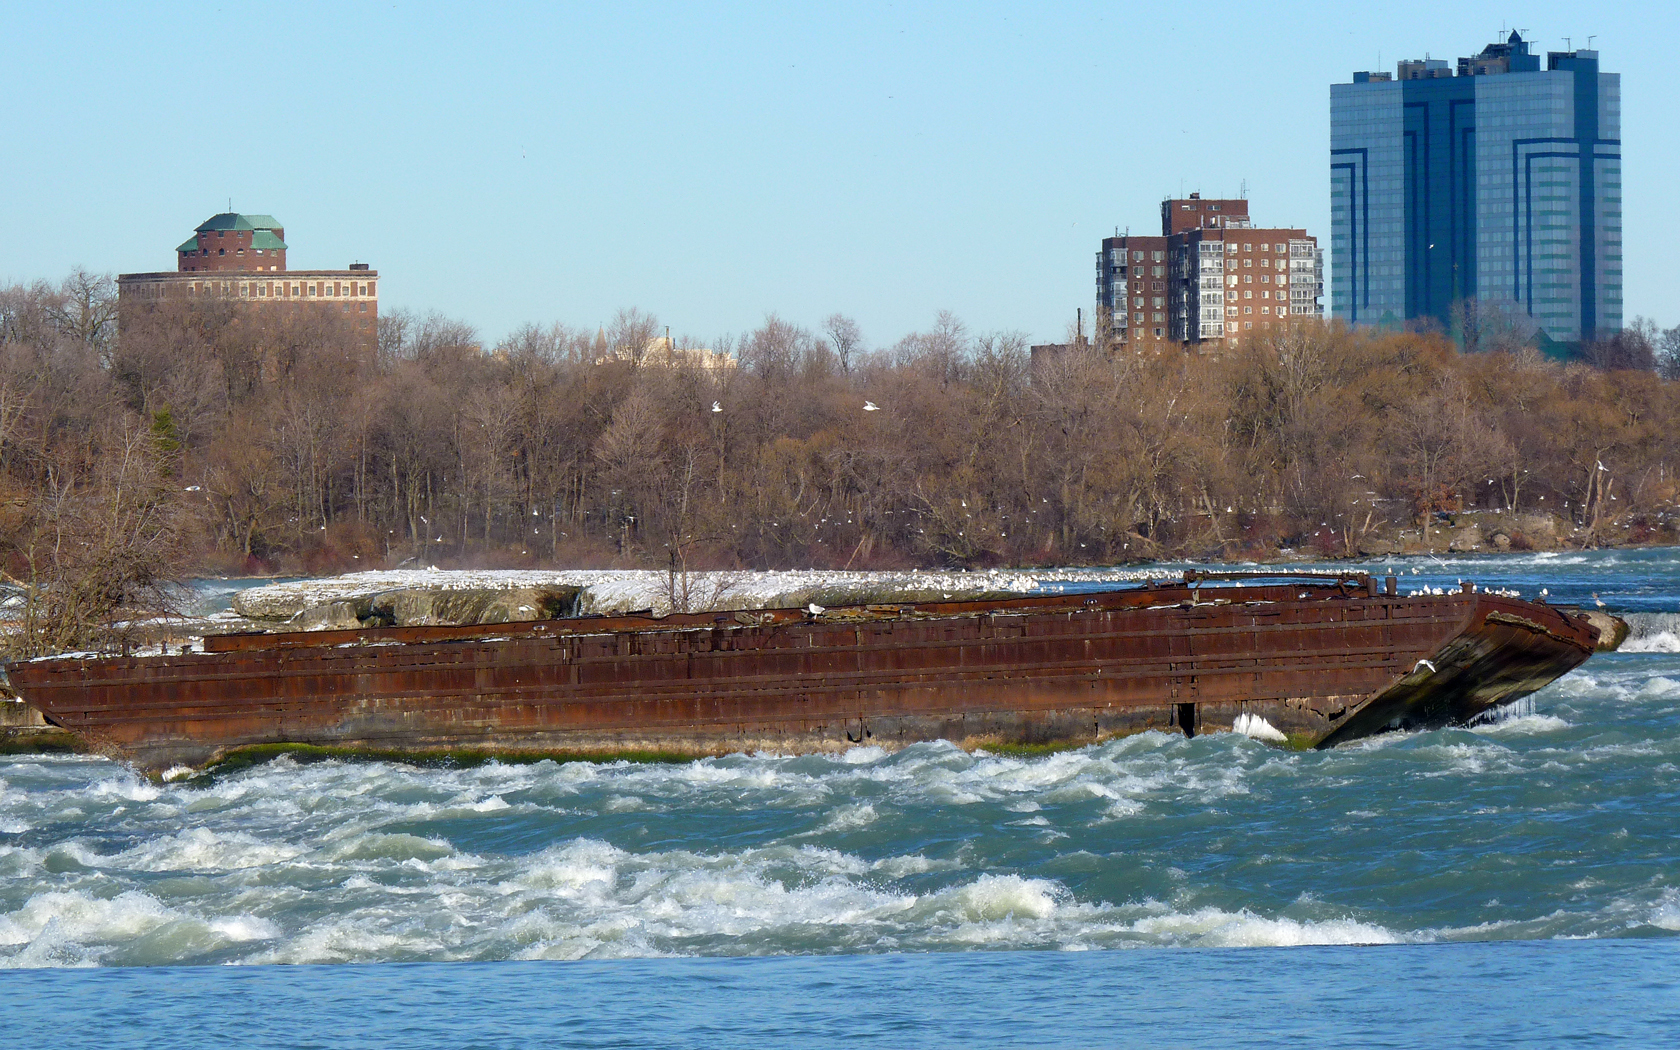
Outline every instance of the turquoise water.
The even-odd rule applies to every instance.
[[[118,764],[88,757],[0,757],[0,967],[10,1045],[178,1045],[160,1034],[207,1016],[224,1017],[226,1037],[268,1045],[804,1045],[815,1036],[884,1045],[1210,1045],[1328,1040],[1363,1045],[1651,1044],[1680,1006],[1680,797],[1680,557],[1669,551],[1394,563],[1413,587],[1451,585],[1459,578],[1636,611],[1635,651],[1602,655],[1499,718],[1465,729],[1390,735],[1318,753],[1285,753],[1236,735],[1146,735],[1030,760],[969,753],[943,743],[833,757],[738,756],[679,765],[579,764],[427,769],[384,763],[275,763],[210,782],[150,784]],[[81,1028],[63,1028],[64,1008],[99,1004]]]
[[[78,972],[39,970],[0,974],[7,1010],[0,1022],[8,1046],[102,1050],[194,1046],[313,1047],[851,1047],[1431,1047],[1670,1046],[1680,1017],[1680,953],[1674,941],[1542,941],[1451,945],[1066,953],[1020,952],[541,963],[431,963],[370,966],[125,968]]]

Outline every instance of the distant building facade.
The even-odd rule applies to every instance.
[[[1268,329],[1295,319],[1322,319],[1323,259],[1315,238],[1297,228],[1258,228],[1252,224],[1246,199],[1213,200],[1194,194],[1187,198],[1162,201],[1162,235],[1105,237],[1097,257],[1097,344],[1108,350],[1210,349],[1232,344],[1246,332]]]
[[[711,373],[722,373],[735,369],[738,364],[737,359],[727,352],[697,347],[680,347],[670,336],[661,336],[648,339],[640,356],[626,348],[608,349],[604,329],[598,333],[593,361],[597,365],[612,362],[633,362],[645,367],[682,368],[696,369]]]
[[[365,264],[352,264],[345,270],[287,270],[284,229],[272,216],[225,213],[211,217],[196,229],[193,237],[177,247],[178,271],[125,274],[118,276],[119,307],[171,300],[223,299],[270,311],[324,306],[342,312],[361,336],[370,342],[377,339],[379,274]]]
[[[1549,52],[1545,68],[1515,31],[1507,39],[1455,64],[1430,58],[1400,62],[1395,73],[1361,72],[1331,89],[1332,314],[1352,324],[1396,324],[1428,318],[1450,329],[1467,300],[1515,305],[1556,342],[1600,338],[1622,328],[1621,163],[1619,132],[1619,75],[1601,72],[1596,50]]]

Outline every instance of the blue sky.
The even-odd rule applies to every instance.
[[[949,308],[976,330],[1021,329],[1036,340],[1055,337],[1094,296],[1092,261],[1099,239],[1119,228],[1156,229],[1162,196],[1248,194],[1256,219],[1328,236],[1328,84],[1405,57],[1470,55],[1508,26],[1527,30],[1538,51],[1593,43],[1622,79],[1627,313],[1680,325],[1674,246],[1680,239],[1673,173],[1680,168],[1679,18],[1673,5],[1483,4],[954,4],[504,5],[361,4],[50,4],[11,0],[0,33],[0,281],[57,279],[75,265],[111,273],[174,268],[173,248],[203,219],[227,206],[280,218],[295,268],[370,263],[382,272],[381,306],[434,310],[475,323],[491,342],[525,321],[592,327],[633,305],[702,340],[755,327],[769,311],[810,327],[835,310],[853,315],[874,344],[889,343]]]

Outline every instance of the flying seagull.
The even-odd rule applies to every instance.
[[[871,401],[866,401],[863,406],[863,410],[869,412],[878,411],[880,408]]]
[[[720,402],[714,400],[711,407],[711,411],[715,413],[721,413],[722,410]]]

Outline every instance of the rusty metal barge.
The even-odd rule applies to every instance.
[[[1588,621],[1555,607],[1474,590],[1401,596],[1395,583],[1357,574],[1236,579],[1240,574],[1190,572],[1184,579],[1098,593],[1025,596],[996,600],[690,614],[573,617],[488,625],[407,627],[207,636],[202,652],[146,656],[65,656],[12,663],[4,669],[17,695],[91,748],[151,770],[207,763],[248,745],[319,745],[381,752],[591,755],[834,751],[865,743],[891,748],[939,738],[966,746],[1077,743],[1154,729],[1193,735],[1265,722],[1297,747],[1325,747],[1392,728],[1455,725],[1536,690],[1587,660],[1599,633]]]

